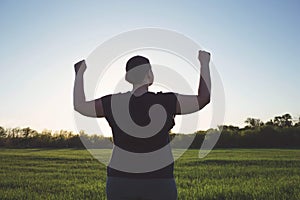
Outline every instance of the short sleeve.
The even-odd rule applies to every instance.
[[[100,112],[103,112],[105,118],[109,113],[110,105],[110,100],[112,95],[107,95],[105,96],[104,96],[100,98],[95,101],[95,108],[97,116],[101,116],[102,113]],[[100,107],[102,106],[102,111]]]

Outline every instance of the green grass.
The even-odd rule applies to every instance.
[[[241,199],[245,200],[250,199],[291,199],[300,200],[300,150],[270,149],[231,149],[229,150],[213,150],[208,156],[203,159],[197,158],[198,154],[198,150],[188,150],[175,164],[175,174],[179,199]],[[0,199],[89,199],[105,199],[105,192],[106,170],[105,166],[96,160],[85,150],[63,149],[54,150],[44,149],[0,149]]]

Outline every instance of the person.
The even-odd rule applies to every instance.
[[[177,199],[177,190],[174,175],[174,161],[166,162],[165,166],[149,169],[146,167],[152,162],[164,162],[164,160],[170,160],[171,152],[167,150],[162,153],[161,159],[155,159],[144,164],[142,162],[125,159],[120,152],[126,151],[141,154],[158,151],[169,145],[170,141],[169,132],[175,124],[174,119],[176,115],[180,115],[192,113],[200,110],[210,102],[210,98],[211,82],[209,64],[210,60],[210,53],[205,51],[200,50],[198,56],[201,65],[198,91],[198,95],[187,95],[170,92],[164,93],[161,92],[155,93],[148,90],[153,83],[154,77],[149,59],[138,55],[130,58],[126,64],[126,74],[125,79],[132,84],[132,90],[125,93],[112,94],[101,97],[91,101],[86,101],[84,91],[83,76],[87,67],[84,60],[74,64],[76,76],[74,86],[74,110],[85,116],[92,117],[104,117],[108,122],[112,130],[114,147],[110,163],[107,167],[106,196],[108,200],[135,199],[156,199],[173,200]],[[127,164],[131,166],[126,168]]]

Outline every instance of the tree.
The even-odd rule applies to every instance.
[[[12,128],[6,128],[6,134],[8,138],[12,138]]]
[[[264,123],[259,119],[251,118],[247,118],[245,121],[245,123],[249,125],[250,127],[254,128],[255,127],[259,127],[263,125]]]
[[[7,133],[6,135],[6,130],[2,127],[0,125],[0,138],[2,138],[6,137]]]
[[[12,138],[17,138],[21,135],[19,135],[21,130],[19,127],[15,127],[17,128],[13,128],[11,131],[12,135]]]
[[[28,126],[27,128],[23,128],[22,131],[23,134],[21,135],[25,138],[29,138],[28,137],[32,131]]]
[[[266,124],[266,125],[270,126],[274,126],[274,123],[272,119],[264,124]]]
[[[291,127],[292,125],[292,116],[290,114],[286,114],[282,116],[284,124],[284,127]]]
[[[281,127],[291,127],[292,125],[292,118],[290,114],[285,114],[281,116],[276,116],[274,119],[274,125]]]

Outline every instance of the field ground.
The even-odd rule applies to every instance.
[[[300,200],[300,150],[274,149],[224,149],[222,150],[213,150],[208,156],[203,159],[198,159],[198,150],[188,150],[180,159],[175,162],[175,173],[178,190],[179,199],[186,199],[190,200],[199,199],[241,199],[245,200],[250,199],[278,199]],[[55,200],[62,199],[105,199],[105,189],[106,173],[105,166],[93,158],[87,150],[63,149],[0,149],[0,199],[51,199]]]

